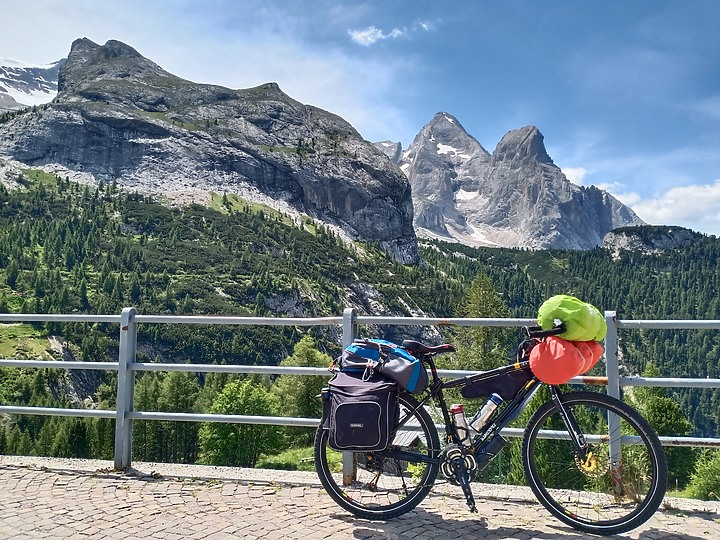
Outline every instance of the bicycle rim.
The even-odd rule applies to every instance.
[[[555,517],[579,530],[602,535],[616,534],[635,528],[649,519],[659,506],[663,498],[667,481],[667,467],[663,450],[657,437],[645,420],[635,411],[618,400],[599,393],[578,392],[563,395],[563,403],[572,413],[587,440],[586,457],[584,461],[577,458],[563,421],[552,403],[542,405],[530,421],[523,442],[523,461],[528,481],[538,499]],[[619,432],[622,438],[617,462],[611,464],[608,413],[613,413],[619,417]]]
[[[429,492],[438,472],[438,464],[402,461],[383,457],[383,452],[360,452],[351,454],[355,472],[353,480],[346,485],[343,481],[342,453],[328,447],[328,431],[321,428],[316,432],[315,445],[315,463],[317,472],[323,486],[336,503],[357,516],[369,519],[386,519],[406,513],[419,504]],[[423,456],[437,458],[440,445],[437,431],[428,414],[423,408],[416,412],[396,435],[388,448],[400,449],[413,452]],[[409,396],[400,396],[400,418],[404,417],[408,411],[417,407],[417,402]]]

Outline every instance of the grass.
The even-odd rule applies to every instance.
[[[48,345],[47,338],[39,331],[30,325],[24,324],[0,324],[0,357],[10,359],[14,358],[33,359],[53,359],[48,350]]]
[[[293,448],[272,456],[262,455],[256,464],[256,468],[303,471],[315,471],[313,452],[313,447],[309,447]]]
[[[294,222],[290,217],[267,205],[260,203],[251,202],[235,194],[230,193],[226,194],[227,206],[223,205],[223,195],[219,194],[215,192],[211,192],[210,208],[226,215],[229,211],[242,212],[247,208],[252,214],[258,214],[261,212],[268,218],[275,219],[288,226],[295,226]],[[311,218],[306,219],[312,222]]]
[[[38,169],[22,168],[21,171],[24,176],[25,176],[26,180],[30,180],[33,184],[38,183],[46,185],[51,186],[55,188],[57,184],[57,178],[56,174],[48,173]]]

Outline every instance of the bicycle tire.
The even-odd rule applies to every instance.
[[[662,503],[667,483],[667,465],[665,455],[658,437],[644,418],[636,411],[621,401],[607,395],[593,392],[562,393],[562,404],[572,411],[583,434],[587,435],[588,459],[583,463],[577,459],[570,440],[560,437],[568,432],[553,402],[544,403],[530,419],[523,438],[522,449],[523,464],[527,481],[541,504],[559,520],[580,531],[598,535],[612,535],[634,529],[649,519]],[[623,437],[629,435],[639,437],[640,444],[630,444],[626,437],[621,446],[620,467],[611,467],[608,437],[608,412],[615,413],[620,419],[620,429]],[[552,431],[553,438],[538,437],[541,429]],[[605,435],[604,439],[591,437],[592,434]]]
[[[399,516],[413,509],[426,497],[435,481],[439,468],[438,462],[409,464],[408,462],[391,459],[385,460],[382,452],[362,452],[352,453],[356,469],[356,478],[348,486],[343,485],[341,453],[328,447],[329,431],[321,426],[316,432],[314,451],[316,471],[323,486],[332,499],[342,508],[361,518],[383,520]],[[436,427],[425,408],[417,408],[419,404],[416,399],[406,393],[398,397],[402,418],[406,411],[417,409],[405,426],[419,425],[421,431],[399,430],[388,448],[416,449],[425,456],[436,458],[440,455],[440,443]],[[377,475],[376,486],[374,490],[370,482]],[[369,456],[375,468],[367,466]],[[336,466],[340,459],[340,469]]]

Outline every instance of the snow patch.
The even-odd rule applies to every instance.
[[[27,93],[12,88],[8,89],[0,86],[0,90],[3,90],[18,103],[27,106],[33,106],[42,105],[51,101],[56,97],[57,91],[53,92],[35,91]]]
[[[438,148],[437,153],[443,155],[443,154],[454,155],[455,157],[466,158],[470,158],[471,156],[451,146],[442,144],[438,142],[437,147]]]
[[[0,57],[0,67],[6,67],[26,69],[30,68],[49,69],[53,68],[58,62],[53,62],[49,64],[42,65],[32,64],[25,62],[9,58],[4,57]]]
[[[455,193],[454,197],[456,201],[467,201],[472,200],[476,198],[480,195],[479,192],[473,191],[468,191],[461,189],[456,192]]]

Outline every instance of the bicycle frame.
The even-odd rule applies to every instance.
[[[434,360],[434,354],[425,354],[422,359],[431,370],[432,383],[416,408],[424,407],[432,398],[439,407],[443,416],[445,433],[445,444],[461,444],[461,439],[453,423],[443,393],[444,389],[457,388],[479,382],[502,378],[519,371],[529,371],[529,362],[523,360],[485,372],[450,381],[444,381],[439,377]],[[535,394],[545,384],[532,375],[527,383],[516,391],[513,397],[473,438],[470,451],[474,453],[483,445],[501,434],[501,431],[520,415]],[[571,412],[562,405],[562,391],[558,386],[548,385],[550,395],[570,435],[574,449],[579,459],[584,460],[586,444],[585,438]],[[416,453],[389,448],[382,452],[383,456],[417,463],[437,463],[441,461],[440,449],[432,453],[435,457],[431,458]],[[398,423],[395,432],[401,429],[412,415],[414,410],[408,412]],[[524,342],[520,347],[519,355],[521,355]]]

